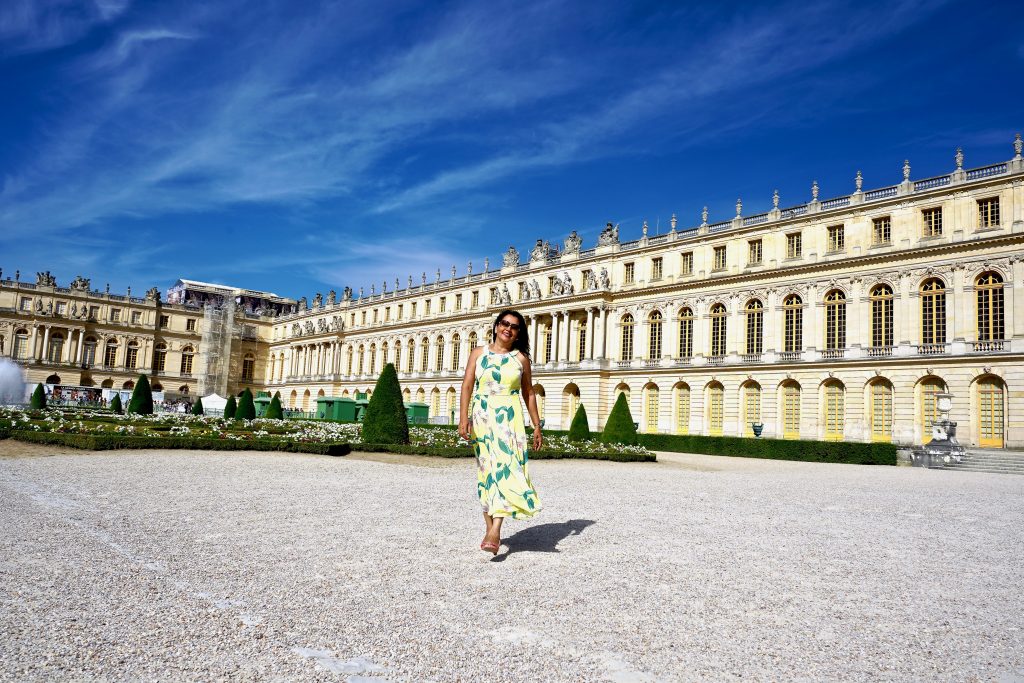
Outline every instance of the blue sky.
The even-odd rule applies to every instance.
[[[910,158],[915,179],[950,171],[956,146],[963,146],[968,167],[1009,159],[1013,134],[1024,129],[1024,43],[1018,2],[684,3],[528,2],[138,2],[131,0],[6,0],[0,4],[0,264],[4,276],[50,269],[63,285],[78,273],[118,290],[169,286],[179,276],[301,296],[349,285],[354,288],[431,272],[495,264],[510,243],[525,253],[537,238],[560,240],[575,228],[591,247],[605,221],[619,222],[624,240],[637,238],[644,220],[664,231],[673,212],[684,227],[698,224],[701,207],[709,205],[712,221],[729,219],[740,196],[747,215],[769,209],[776,188],[785,206],[807,201],[815,179],[824,198],[851,192],[856,171],[863,170],[866,189],[899,182],[903,158]]]

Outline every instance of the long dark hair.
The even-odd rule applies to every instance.
[[[492,341],[496,340],[498,323],[506,316],[512,315],[517,319],[519,327],[518,333],[513,343],[513,348],[526,357],[531,359],[529,335],[525,321],[522,315],[518,311],[510,309],[505,309],[498,314],[492,326]]]

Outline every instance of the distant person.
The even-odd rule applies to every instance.
[[[494,555],[500,550],[501,526],[504,518],[529,518],[541,510],[541,503],[528,475],[528,445],[523,416],[523,401],[533,423],[532,449],[539,452],[542,443],[539,414],[532,384],[529,338],[523,316],[515,310],[503,310],[493,323],[493,343],[471,350],[463,379],[460,406],[459,435],[473,444],[478,466],[478,496],[482,506],[486,532],[479,548]]]

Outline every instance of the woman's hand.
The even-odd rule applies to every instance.
[[[469,442],[471,438],[470,429],[470,422],[466,419],[460,419],[458,430],[458,432],[461,438]]]
[[[533,439],[532,437],[533,444],[532,452],[536,453],[540,451],[542,447],[543,441],[541,432],[540,428],[535,428],[533,432]]]

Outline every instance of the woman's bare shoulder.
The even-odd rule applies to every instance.
[[[520,363],[524,370],[530,369],[531,365],[530,358],[521,352],[516,354],[516,360]]]

